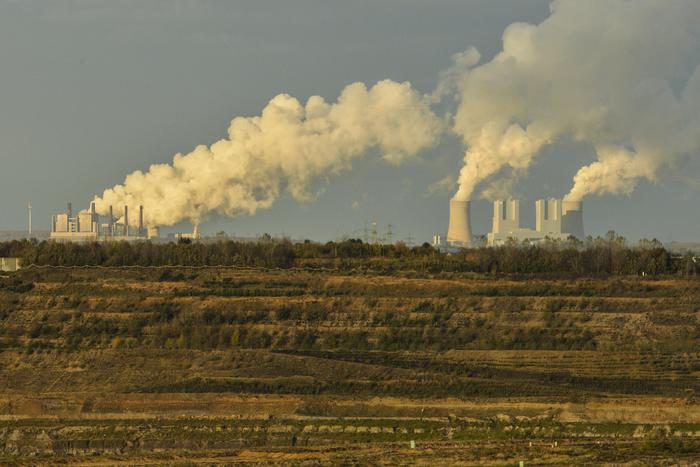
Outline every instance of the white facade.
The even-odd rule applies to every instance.
[[[180,239],[199,240],[201,237],[199,230],[198,224],[195,224],[192,233],[176,233],[175,236],[176,238]]]
[[[446,239],[448,243],[458,246],[470,246],[473,237],[470,224],[470,201],[461,201],[452,199],[450,202],[450,213],[448,229]]]
[[[123,223],[115,221],[111,205],[107,223],[100,223],[100,217],[95,211],[94,202],[89,209],[80,212],[73,218],[70,202],[67,211],[53,216],[52,227],[49,238],[56,241],[67,242],[118,241],[136,241],[154,237],[158,235],[158,231],[156,227],[145,229],[143,225],[143,207],[139,206],[138,227],[128,225],[128,207],[124,207]]]
[[[67,212],[58,214],[53,216],[52,225],[52,229],[49,237],[54,240],[61,241],[97,241],[100,231],[98,217],[94,210],[94,202],[91,206],[91,209],[79,212],[76,217],[72,217],[72,209],[69,203]]]
[[[21,267],[21,262],[20,258],[2,257],[0,260],[0,271],[7,272],[13,272],[19,270]]]
[[[492,246],[504,244],[510,240],[520,243],[526,241],[535,243],[547,238],[557,240],[565,240],[572,236],[583,238],[582,204],[577,202],[574,207],[571,203],[563,202],[559,199],[536,200],[536,209],[535,229],[524,228],[520,226],[519,200],[510,199],[494,201],[493,229],[487,236],[487,243]],[[565,207],[567,210],[566,214],[562,211]],[[576,219],[573,223],[570,219],[572,218]]]
[[[517,231],[520,227],[520,209],[519,200],[515,199],[510,199],[508,200],[498,200],[494,202],[493,219],[493,232],[506,234]]]
[[[535,231],[543,233],[548,233],[557,234],[562,232],[562,204],[560,199],[550,199],[546,200],[542,199],[536,201],[536,226]]]

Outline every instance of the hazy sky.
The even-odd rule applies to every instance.
[[[450,56],[474,45],[487,60],[501,49],[502,29],[516,21],[539,23],[550,13],[547,0],[461,0],[245,1],[0,1],[0,229],[20,229],[26,225],[26,202],[32,200],[36,229],[48,228],[51,214],[63,210],[68,199],[78,208],[86,207],[93,196],[122,181],[127,173],[171,160],[173,155],[223,138],[233,116],[257,115],[271,97],[283,91],[303,100],[317,93],[332,102],[346,84],[360,80],[370,85],[385,78],[409,82],[426,94],[435,88],[440,71],[450,66]],[[362,159],[349,171],[320,186],[322,192],[315,201],[299,204],[286,196],[270,209],[251,217],[211,218],[201,226],[204,233],[222,230],[239,235],[253,235],[266,232],[323,240],[356,235],[375,218],[382,232],[391,223],[397,236],[423,240],[446,230],[450,191],[428,190],[430,185],[448,175],[456,176],[462,164],[463,149],[457,138],[447,134],[437,148],[422,153],[420,159],[395,167],[376,157]],[[700,193],[686,184],[666,182],[654,186],[643,181],[632,196],[600,196],[585,199],[585,223],[588,233],[600,234],[612,228],[632,238],[655,236],[663,240],[700,239]],[[534,198],[566,194],[578,167],[595,159],[591,147],[564,143],[545,148],[529,175],[515,187],[523,199],[522,219],[534,224]],[[474,201],[474,233],[484,233],[490,229],[491,205],[485,200]],[[565,151],[575,157],[555,157]]]

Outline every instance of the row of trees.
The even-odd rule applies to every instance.
[[[364,268],[384,271],[411,270],[434,272],[448,271],[490,273],[522,273],[646,275],[678,274],[683,275],[694,275],[700,266],[692,255],[674,256],[660,242],[644,240],[632,246],[622,237],[611,232],[604,237],[590,238],[583,242],[577,240],[544,242],[535,245],[510,243],[502,246],[466,249],[450,254],[443,254],[428,244],[410,247],[401,242],[382,245],[365,243],[357,239],[336,242],[318,243],[307,241],[296,243],[286,240],[277,241],[267,238],[254,242],[241,242],[222,240],[210,243],[190,243],[186,242],[159,244],[149,242],[129,243],[125,242],[77,244],[27,240],[0,243],[0,256],[22,257],[24,264],[68,266],[96,265],[105,266],[176,266],[230,265],[286,268],[304,266],[346,269]]]

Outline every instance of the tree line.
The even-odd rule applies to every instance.
[[[63,243],[48,241],[27,240],[0,242],[0,257],[21,257],[23,264],[66,266],[238,266],[282,268],[303,267],[326,267],[345,270],[364,269],[390,273],[394,271],[457,272],[524,274],[535,273],[601,275],[695,275],[700,268],[700,262],[690,254],[674,255],[657,240],[643,240],[632,246],[623,236],[610,232],[604,236],[580,241],[572,238],[567,241],[547,241],[535,244],[510,242],[502,246],[470,248],[448,253],[441,252],[427,243],[417,246],[409,246],[402,242],[391,244],[375,244],[356,239],[319,243],[310,241],[294,242],[287,239],[276,240],[266,236],[256,241],[245,242],[222,239],[211,242],[182,242],[159,243],[145,242]]]

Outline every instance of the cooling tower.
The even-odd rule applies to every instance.
[[[466,201],[450,200],[450,214],[448,231],[447,236],[447,241],[453,243],[464,246],[470,246],[472,239],[472,234],[470,224],[470,201]]]
[[[570,201],[564,200],[562,203],[562,226],[561,228],[563,233],[568,233],[581,240],[585,238],[583,224],[582,201]]]

